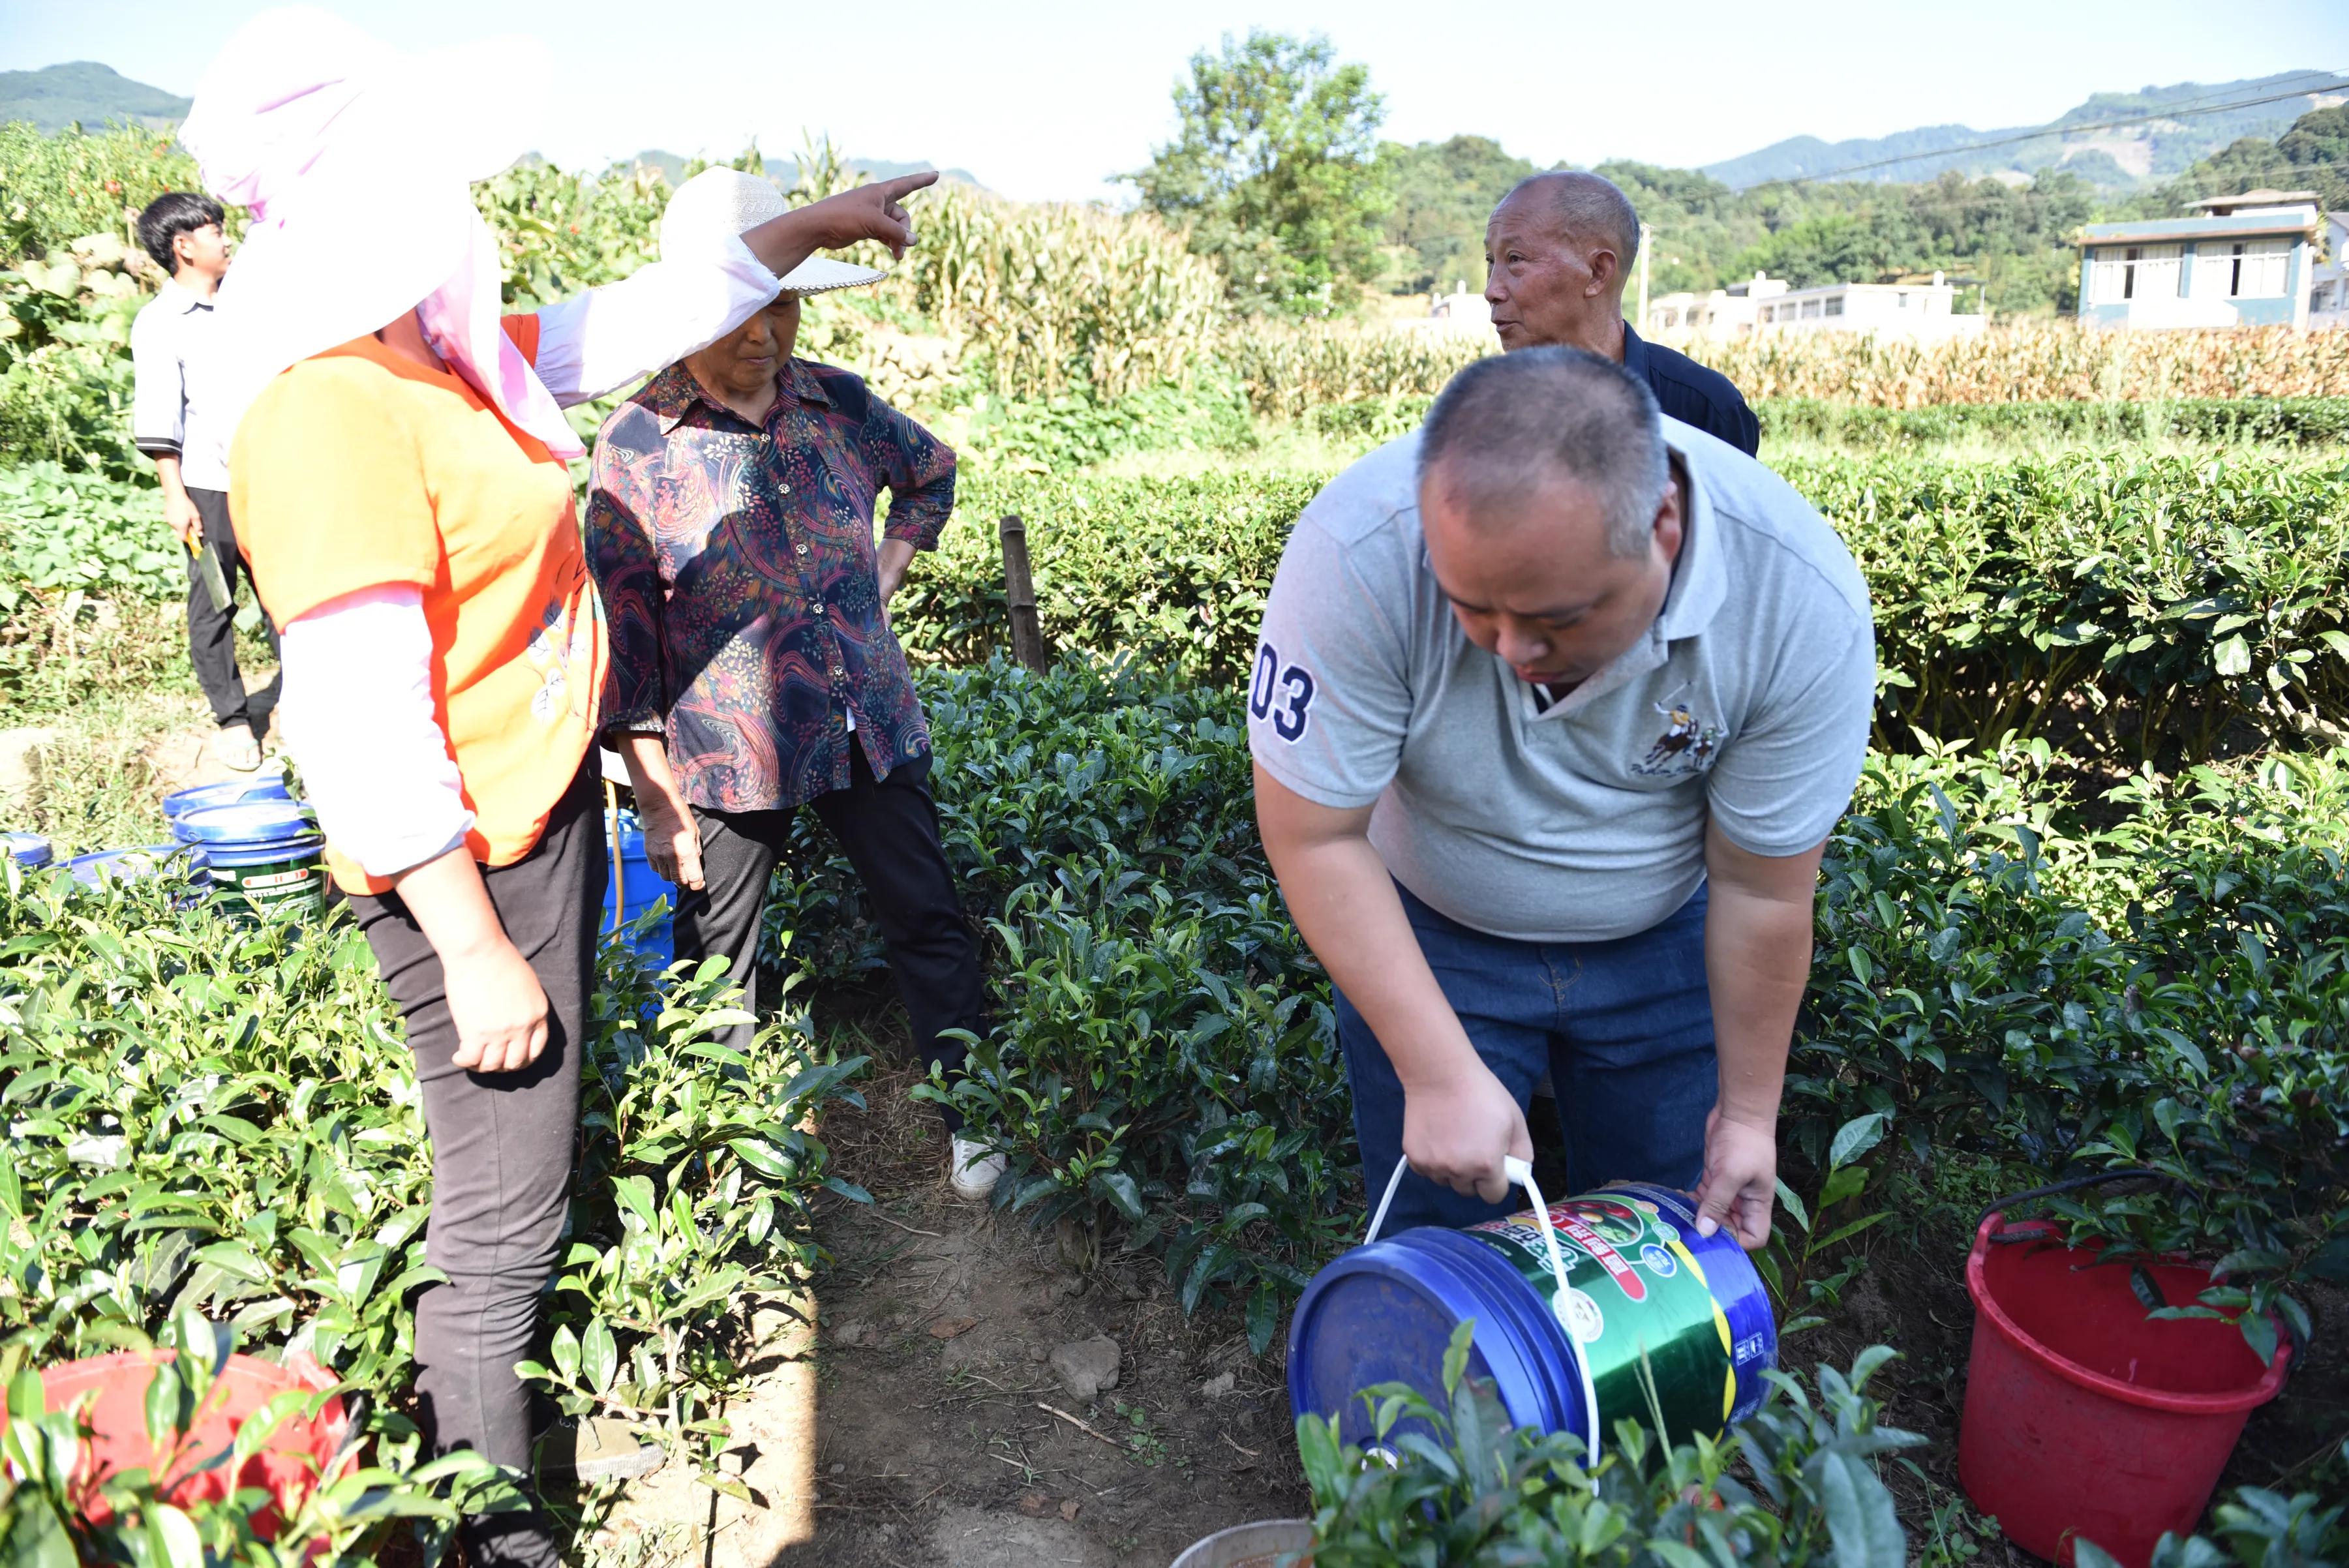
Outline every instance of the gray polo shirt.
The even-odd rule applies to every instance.
[[[1738,847],[1766,857],[1798,854],[1825,840],[1846,808],[1864,758],[1875,696],[1874,640],[1866,585],[1849,553],[1826,522],[1775,473],[1715,438],[1667,418],[1662,430],[1688,473],[1691,505],[1671,587],[1650,634],[1601,672],[1547,708],[1503,660],[1473,645],[1458,624],[1427,562],[1417,505],[1416,433],[1379,449],[1330,482],[1299,518],[1271,590],[1247,701],[1252,753],[1267,772],[1302,797],[1339,810],[1373,805],[1369,837],[1396,880],[1437,910],[1478,931],[1523,941],[1606,941],[1650,929],[1675,912],[1702,883],[1707,817]]]

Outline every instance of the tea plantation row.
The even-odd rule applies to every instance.
[[[2270,742],[2340,741],[2349,687],[2349,471],[2337,459],[2296,464],[2262,457],[2153,457],[2127,449],[1993,463],[1897,457],[1783,459],[1781,471],[1840,529],[1868,574],[1875,599],[1883,677],[1878,741],[1906,748],[1916,731],[1944,738],[2047,733],[2073,750],[2116,760],[2192,761]],[[894,613],[916,656],[968,665],[1004,644],[1006,624],[994,520],[1015,511],[1027,520],[1045,634],[1060,648],[1132,655],[1210,685],[1234,681],[1251,659],[1264,598],[1288,529],[1320,479],[1240,473],[1185,480],[966,478],[957,525],[913,574]],[[65,596],[177,598],[183,572],[151,508],[122,487],[34,468],[0,479],[0,686],[24,684],[30,669],[11,672],[11,647],[34,657],[33,611],[57,614]]]
[[[2349,917],[2339,845],[2349,833],[2349,757],[2331,754],[2201,771],[2167,790],[2141,783],[2110,804],[2120,820],[2092,833],[2051,777],[2052,750],[2028,743],[1975,759],[1950,752],[1876,758],[1827,861],[1815,975],[1788,1096],[1789,1180],[1807,1197],[1838,1131],[1930,1181],[1935,1162],[1966,1153],[2004,1175],[2151,1164],[2178,1179],[2157,1209],[2129,1199],[2074,1213],[2134,1244],[2229,1256],[2226,1312],[2270,1305],[2299,1333],[2302,1282],[2349,1275]],[[1073,660],[1043,677],[1001,665],[924,674],[949,851],[989,938],[993,1017],[964,1107],[1012,1156],[1001,1201],[1034,1216],[1067,1212],[1161,1259],[1185,1305],[1228,1301],[1263,1346],[1290,1294],[1360,1222],[1361,1192],[1324,979],[1283,914],[1254,831],[1236,696]],[[306,1348],[385,1396],[405,1382],[426,1181],[415,1088],[363,947],[339,924],[306,940],[231,929],[154,898],[66,899],[38,884],[0,893],[0,1099],[11,1119],[12,1159],[0,1179],[0,1321],[16,1359],[141,1343],[175,1307],[200,1306],[283,1348]],[[649,1025],[643,981],[608,969],[592,1048],[587,1149],[547,1379],[574,1409],[619,1410],[698,1445],[712,1402],[730,1388],[743,1301],[811,1256],[796,1212],[824,1176],[823,1146],[799,1129],[854,1065],[820,1065],[793,1019],[741,1058],[693,1043],[714,1006],[710,983],[680,980]],[[877,962],[853,876],[811,835],[778,880],[777,957],[835,979]],[[412,1455],[414,1434],[388,1398],[366,1414],[385,1456]]]
[[[8,1144],[0,1166],[0,1383],[26,1367],[151,1343],[178,1315],[200,1311],[271,1357],[311,1356],[350,1385],[377,1463],[398,1476],[415,1469],[419,1436],[407,1416],[416,1287],[439,1277],[424,1258],[430,1179],[419,1090],[366,943],[339,917],[323,928],[240,929],[160,890],[81,892],[63,873],[29,877],[8,862],[0,893],[0,1098]],[[862,1062],[825,1060],[802,1026],[788,1019],[739,1054],[700,1038],[725,1013],[719,979],[678,975],[661,995],[627,956],[606,954],[587,1046],[581,1169],[552,1307],[552,1362],[543,1380],[567,1411],[622,1417],[682,1448],[713,1486],[740,1487],[713,1468],[750,1315],[764,1295],[792,1289],[815,1255],[805,1211],[828,1177],[824,1145],[808,1130]],[[326,1493],[308,1524],[364,1562],[368,1531],[388,1511],[447,1516],[429,1487],[375,1476]],[[29,1493],[0,1500],[0,1532],[13,1546]],[[233,1531],[244,1511],[223,1505],[197,1523]],[[25,1387],[11,1387],[20,1421],[29,1414]]]
[[[1841,531],[1871,582],[1883,673],[1878,740],[1907,747],[1915,730],[1943,738],[2049,733],[2075,750],[2117,759],[2199,760],[2226,748],[2312,737],[2336,741],[2349,702],[2349,466],[2121,454],[1982,463],[1901,458],[1789,459],[1780,469]],[[1211,684],[1236,681],[1252,658],[1263,603],[1290,524],[1319,487],[1317,478],[1231,474],[1182,480],[1092,479],[969,482],[939,557],[914,573],[893,613],[910,646],[946,664],[970,664],[1004,640],[1001,578],[992,520],[1017,511],[1027,522],[1044,633],[1055,645],[1104,654],[1122,651]]]
[[[1857,1117],[1890,1134],[1886,1158],[1971,1150],[2020,1173],[2149,1164],[2178,1178],[2176,1198],[2141,1215],[2115,1200],[2099,1219],[2142,1245],[2231,1256],[2230,1274],[2265,1305],[2307,1277],[2349,1278],[2349,752],[2200,772],[2169,790],[2142,781],[2121,793],[2118,825],[2087,831],[2040,742],[1974,760],[1962,754],[1875,758],[1826,860],[1815,972],[1788,1098],[1790,1143],[1823,1170],[1829,1139]],[[1186,1307],[1222,1295],[1244,1303],[1253,1338],[1268,1343],[1283,1301],[1353,1227],[1361,1199],[1325,978],[1285,917],[1252,824],[1245,736],[1234,696],[1071,660],[1043,677],[1002,665],[925,675],[948,851],[990,943],[995,1028],[978,1048],[978,1080],[960,1091],[967,1114],[1003,1140],[1012,1160],[1005,1202],[1122,1220],[1126,1244],[1159,1251]],[[849,869],[807,828],[770,917],[792,960],[834,978],[879,961]]]
[[[2111,443],[2164,440],[2313,446],[2349,438],[2349,397],[2289,397],[2158,400],[1954,403],[1908,408],[1814,398],[1764,398],[1753,404],[1765,441],[1808,439],[1842,443],[1936,443],[1963,440],[2090,440]],[[1407,432],[1419,425],[1433,399],[1426,397],[1391,397],[1316,406],[1303,416],[1307,426],[1325,435],[1381,441]]]

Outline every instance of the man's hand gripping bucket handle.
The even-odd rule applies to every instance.
[[[1538,1187],[1530,1162],[1510,1155],[1503,1161],[1504,1174],[1513,1186],[1523,1188],[1529,1198],[1557,1289],[1552,1304],[1554,1312],[1569,1300],[1572,1287],[1547,1202]],[[1595,1491],[1600,1439],[1595,1387],[1587,1360],[1578,1344],[1572,1357],[1580,1377],[1586,1412]],[[1398,1161],[1370,1223],[1363,1244],[1370,1245],[1377,1240],[1409,1162],[1407,1155]],[[1570,1341],[1575,1338],[1571,1326],[1559,1319]]]

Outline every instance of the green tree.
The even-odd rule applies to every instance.
[[[1374,275],[1389,196],[1375,166],[1375,132],[1383,117],[1383,99],[1371,89],[1366,67],[1337,63],[1330,40],[1252,30],[1243,43],[1226,36],[1219,53],[1198,52],[1173,95],[1181,127],[1176,140],[1155,150],[1150,166],[1130,177],[1149,208],[1188,231],[1192,249],[1223,266],[1233,300],[1243,309],[1303,315],[1332,315],[1347,304],[1347,286]]]
[[[1427,292],[1462,282],[1479,287],[1484,271],[1481,237],[1492,209],[1515,183],[1536,171],[1536,164],[1507,153],[1496,141],[1482,136],[1458,135],[1442,142],[1381,143],[1377,160],[1379,172],[1392,199],[1383,227],[1390,257],[1388,281],[1395,292]]]
[[[2276,151],[2295,169],[2294,181],[2317,190],[2327,211],[2337,211],[2349,208],[2349,104],[2313,110],[2299,118],[2276,144]]]

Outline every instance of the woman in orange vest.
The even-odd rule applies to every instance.
[[[238,269],[220,293],[221,387],[239,541],[283,641],[283,727],[328,839],[328,859],[403,1018],[434,1154],[428,1260],[448,1276],[419,1297],[415,1337],[419,1411],[437,1451],[468,1447],[517,1473],[531,1468],[530,1399],[512,1366],[531,1354],[542,1289],[554,1274],[566,1213],[604,864],[594,742],[607,663],[604,617],[585,564],[566,461],[582,450],[562,412],[712,343],[768,304],[814,251],[876,239],[900,256],[913,234],[899,199],[936,176],[890,181],[795,210],[703,254],[663,258],[621,283],[524,316],[502,313],[499,253],[468,191],[529,146],[522,88],[546,74],[531,49],[509,44],[408,57],[323,12],[268,12],[244,26],[206,75],[182,133],[214,194],[252,214]],[[555,1540],[535,1509],[469,1519],[464,1536],[474,1564],[555,1564]]]

